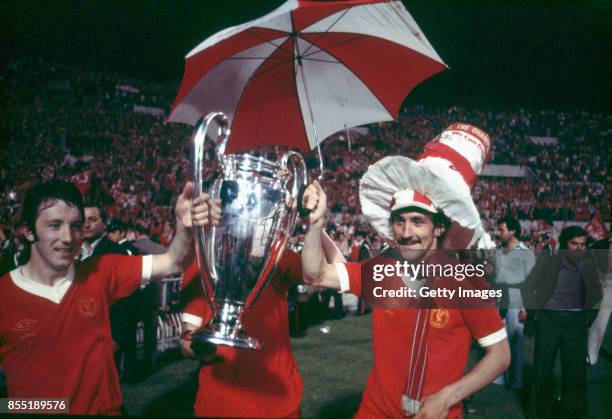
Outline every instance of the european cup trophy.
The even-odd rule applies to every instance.
[[[230,132],[228,119],[223,113],[211,113],[201,120],[196,127],[192,142],[192,168],[196,194],[208,193],[211,198],[220,198],[222,203],[222,217],[219,225],[199,228],[194,228],[194,235],[197,261],[201,272],[205,272],[208,280],[202,279],[202,289],[213,314],[212,319],[206,327],[191,338],[195,341],[202,341],[242,348],[261,349],[263,343],[248,335],[244,327],[244,317],[268,284],[271,274],[283,253],[288,239],[296,225],[298,210],[298,197],[307,183],[306,165],[300,153],[287,151],[278,162],[246,153],[224,154]],[[206,145],[213,145],[215,157],[213,162],[214,169],[205,169],[205,149]],[[218,138],[207,137],[210,130],[214,132]]]

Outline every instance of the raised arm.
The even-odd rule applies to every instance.
[[[321,236],[321,243],[323,250],[324,255],[326,262],[331,264],[336,263],[346,263],[346,259],[337,245],[323,229]]]
[[[340,289],[340,284],[337,272],[333,264],[329,263],[325,257],[324,246],[330,251],[330,255],[333,259],[336,251],[330,248],[329,237],[325,238],[324,229],[327,206],[326,195],[318,182],[314,181],[306,190],[304,194],[304,207],[310,210],[311,212],[308,218],[309,224],[308,230],[305,236],[304,243],[302,250],[302,265],[304,273],[304,281],[309,284],[327,288]]]
[[[192,203],[191,197],[193,190],[193,183],[189,182],[185,186],[182,193],[178,198],[175,208],[175,213],[177,220],[176,234],[169,247],[168,251],[163,254],[153,256],[151,276],[152,280],[159,279],[175,273],[181,272],[186,269],[192,260],[194,255],[193,235],[192,230],[193,226],[217,225],[220,219],[220,205],[211,205],[208,195],[203,194],[195,198]]]

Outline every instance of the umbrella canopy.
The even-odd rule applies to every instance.
[[[347,127],[395,119],[405,97],[417,84],[446,67],[412,17],[399,1],[351,0],[337,1],[289,0],[274,11],[256,20],[224,30],[205,40],[187,55],[183,80],[167,121],[194,124],[207,113],[220,111],[227,114],[232,122],[232,133],[227,149],[229,153],[265,145],[282,145],[307,150],[317,147],[321,140]]]

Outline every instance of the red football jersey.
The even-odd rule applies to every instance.
[[[0,282],[0,363],[6,373],[9,397],[69,398],[69,414],[119,414],[122,403],[122,396],[114,363],[109,320],[109,305],[111,300],[127,296],[140,286],[142,275],[142,257],[131,257],[119,255],[106,255],[75,263],[74,274],[65,294],[57,296],[58,303],[16,285],[24,281],[19,268],[2,276]],[[53,296],[55,287],[38,284],[34,284],[44,295]]]
[[[409,308],[390,310],[385,310],[374,307],[372,311],[372,324],[374,364],[369,376],[356,418],[391,417],[406,417],[401,405],[402,395],[406,392],[412,343],[412,334],[415,328],[417,310]],[[505,335],[504,325],[495,307],[491,306],[487,308],[433,308],[429,313],[428,353],[423,392],[423,396],[427,396],[460,379],[465,373],[472,339],[477,340],[484,346],[503,339]],[[361,263],[346,263],[350,285],[349,292],[360,295],[362,287],[361,278]],[[450,408],[448,418],[461,418],[461,403]],[[446,279],[443,286],[450,287],[455,280]]]
[[[299,280],[302,274],[300,256],[293,252],[286,251],[273,275],[269,284],[251,310],[245,314],[245,329],[249,335],[260,340],[264,346],[262,350],[239,349],[218,345],[217,354],[224,358],[221,362],[203,366],[199,373],[199,384],[194,409],[196,416],[233,417],[286,417],[299,413],[303,385],[291,347],[289,334],[287,296],[287,290]],[[180,299],[184,305],[183,313],[187,314],[183,320],[190,322],[194,315],[205,324],[210,320],[211,312],[201,293],[201,289],[196,262],[185,272]]]

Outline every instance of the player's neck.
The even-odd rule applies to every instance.
[[[505,244],[504,248],[504,252],[507,253],[508,253],[514,249],[519,244],[519,240],[515,237],[513,237]]]
[[[22,273],[25,277],[33,281],[41,283],[45,285],[52,286],[58,281],[68,276],[70,265],[65,270],[56,270],[47,263],[33,250],[31,256],[27,263],[21,267]]]

